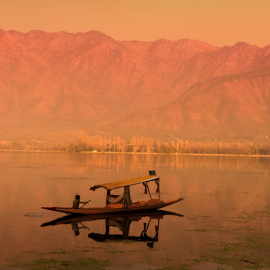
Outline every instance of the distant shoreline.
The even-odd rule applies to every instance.
[[[171,154],[163,153],[156,153],[136,152],[92,152],[88,151],[74,152],[60,151],[40,150],[16,150],[4,149],[0,149],[0,152],[10,152],[37,153],[54,153],[73,154],[119,154],[124,155],[122,154],[131,155],[159,155],[178,156],[214,156],[233,157],[270,157],[270,155],[250,155],[238,154],[240,155],[234,154],[209,154],[189,153],[169,153]]]

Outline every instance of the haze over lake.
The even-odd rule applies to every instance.
[[[19,269],[51,269],[55,266],[59,269],[75,269],[75,262],[96,263],[100,268],[113,269],[122,268],[161,269],[165,267],[173,267],[169,269],[208,269],[221,266],[227,269],[242,269],[252,266],[261,266],[270,269],[269,253],[270,249],[270,159],[266,157],[247,157],[160,155],[91,154],[59,153],[36,153],[0,152],[0,185],[2,193],[0,197],[0,269],[14,264]],[[139,218],[130,217],[129,241],[101,241],[101,236],[106,233],[105,220],[82,221],[65,224],[47,225],[50,221],[60,218],[64,214],[42,210],[41,206],[71,206],[75,195],[80,193],[82,202],[91,199],[89,206],[105,206],[105,190],[89,191],[90,186],[102,183],[148,175],[148,170],[154,170],[161,179],[161,198],[167,200],[184,197],[183,201],[163,209],[180,215],[165,214],[158,216],[143,216]],[[131,186],[131,194],[133,202],[145,197],[143,185]],[[135,241],[141,234],[149,220],[148,241]],[[110,235],[122,235],[120,227],[115,226],[110,229]],[[90,269],[81,263],[76,269]],[[79,234],[75,235],[74,223],[78,225]],[[151,191],[156,192],[154,184]]]

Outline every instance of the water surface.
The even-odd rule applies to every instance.
[[[145,155],[99,154],[33,153],[0,152],[0,183],[1,193],[0,202],[0,270],[12,265],[18,269],[89,269],[89,265],[95,265],[96,269],[214,269],[221,267],[228,269],[237,269],[252,268],[270,269],[270,239],[269,235],[270,221],[270,159],[263,157],[232,157]],[[106,219],[90,221],[89,220],[57,225],[41,226],[64,215],[60,213],[42,210],[40,206],[71,206],[74,195],[81,194],[81,200],[91,200],[90,206],[103,206],[105,201],[105,190],[88,191],[90,187],[97,184],[147,175],[149,170],[155,170],[161,178],[161,198],[167,200],[182,197],[186,199],[176,204],[163,209],[180,215],[167,215],[156,217],[143,216],[139,218],[130,218],[129,237],[136,237],[121,241],[117,240],[118,235],[123,235],[123,218],[107,221],[115,223],[110,228],[110,234],[116,236],[105,240],[101,236],[106,234]],[[143,185],[131,187],[131,193],[133,201],[145,198]],[[147,235],[149,241],[136,241],[148,225]],[[154,183],[150,190],[155,193]]]

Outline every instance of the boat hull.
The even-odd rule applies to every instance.
[[[133,204],[129,207],[114,208],[108,207],[82,208],[76,209],[72,208],[60,207],[42,207],[42,209],[60,212],[71,214],[87,215],[98,214],[106,214],[123,213],[130,212],[128,213],[134,212],[141,211],[139,212],[145,211],[149,211],[163,208],[164,207],[171,205],[182,200],[183,200],[183,198],[179,198],[179,199],[168,201],[162,201],[145,204]]]

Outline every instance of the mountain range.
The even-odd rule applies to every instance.
[[[32,31],[27,33],[0,30],[0,139],[3,140],[36,136],[43,139],[54,134],[64,134],[71,130],[83,132],[89,135],[118,135],[128,138],[133,135],[147,135],[159,138],[180,138],[196,140],[221,139],[230,139],[266,137],[270,135],[270,45],[263,48],[241,42],[231,46],[217,47],[200,41],[185,39],[176,41],[158,40],[153,42],[131,41],[118,41],[98,31],[74,34],[65,32],[51,33],[40,31]]]

